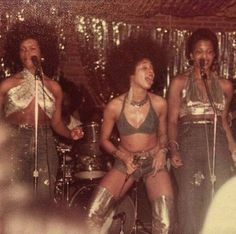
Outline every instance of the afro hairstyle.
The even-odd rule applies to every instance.
[[[52,24],[42,21],[36,18],[29,18],[24,21],[20,21],[14,24],[8,31],[6,35],[6,41],[4,49],[5,50],[4,59],[5,65],[13,74],[23,69],[20,59],[19,54],[20,45],[24,40],[29,39],[35,39],[39,43],[41,54],[44,59],[42,62],[42,66],[45,74],[50,77],[54,76],[57,70],[58,65],[59,61],[59,54],[58,35],[55,28]]]
[[[137,37],[131,37],[124,41],[118,46],[112,49],[108,56],[106,67],[106,75],[108,79],[111,88],[115,93],[119,94],[128,91],[130,82],[130,76],[134,73],[136,65],[143,59],[149,59],[152,63],[154,69],[155,77],[154,86],[157,82],[158,85],[164,87],[167,73],[167,55],[166,50],[162,47],[155,41],[150,37],[141,35]]]

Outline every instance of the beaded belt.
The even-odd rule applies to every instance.
[[[179,120],[181,124],[214,124],[214,117],[212,118],[199,118],[199,120],[196,116],[196,118],[193,116],[182,116],[184,117],[180,118],[180,120]],[[222,120],[221,116],[217,116],[217,120],[222,121]]]
[[[182,125],[183,124],[214,124],[214,121],[208,120],[200,120],[198,121],[180,121]]]
[[[24,129],[31,129],[29,130],[34,129],[35,129],[35,125],[31,125],[26,123],[21,123],[23,124],[11,124],[11,126],[15,127],[13,128]],[[50,126],[48,125],[38,125],[38,128],[47,128]]]
[[[155,152],[156,152],[156,148],[152,149],[148,151],[144,151],[138,152],[133,153],[133,163],[135,164],[139,164],[139,165],[143,163],[143,161],[148,160],[146,159],[151,159],[152,161],[153,157],[152,157]]]
[[[23,124],[15,125],[17,127],[23,129],[33,129],[36,127],[34,125],[26,124],[27,123]]]

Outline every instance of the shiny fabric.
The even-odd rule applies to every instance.
[[[197,87],[195,83],[196,82],[194,78],[191,69],[189,72],[189,77],[186,84],[184,89],[182,92],[182,101],[180,109],[180,113],[179,116],[180,118],[186,115],[191,115],[210,114],[214,114],[213,110],[208,100],[204,100],[204,96],[203,95]],[[209,84],[209,90],[213,100],[214,101],[218,116],[219,115],[220,115],[224,109],[225,103],[225,98],[222,90],[219,83],[219,79],[216,74],[214,74],[213,72],[211,81]]]
[[[94,191],[93,195],[89,204],[87,216],[87,224],[89,232],[89,233],[100,234],[104,233],[102,230],[102,226],[104,223],[106,219],[112,210],[115,204],[115,199],[114,199],[112,194],[105,188],[100,186],[97,186],[96,190]]]
[[[19,85],[10,89],[6,95],[5,114],[6,117],[13,113],[24,110],[32,101],[35,97],[35,78],[33,74],[28,71],[30,70],[24,69],[21,73],[21,74],[23,78],[23,82]],[[38,86],[38,103],[41,108],[46,114],[49,118],[51,118],[53,113],[55,110],[55,99],[52,93],[45,87],[41,81],[38,81],[39,85]]]
[[[159,125],[159,121],[154,109],[153,108],[150,98],[149,97],[150,106],[149,111],[143,123],[137,128],[133,127],[128,121],[126,118],[124,111],[125,105],[127,98],[127,96],[125,96],[125,97],[120,115],[116,123],[117,125],[118,130],[120,134],[121,135],[125,135],[125,136],[134,134],[139,133],[151,134],[156,133]]]
[[[178,127],[178,136],[177,140],[180,146],[180,154],[184,165],[182,167],[175,169],[173,168],[174,175],[177,182],[178,192],[177,200],[178,228],[180,234],[199,234],[205,217],[205,215],[211,201],[212,193],[211,175],[210,171],[212,170],[213,135],[214,123],[197,124],[193,123],[180,123]],[[233,162],[229,151],[225,132],[220,121],[217,125],[216,148],[216,155],[215,170],[216,180],[214,188],[215,188],[215,193],[221,186],[225,182],[233,175]]]
[[[33,175],[34,167],[35,145],[35,138],[34,136],[35,132],[33,127],[28,125],[9,125],[9,139],[3,147],[1,147],[1,157],[5,157],[5,158],[10,164],[9,166],[11,170],[10,177],[10,183],[18,183],[28,185],[30,190],[34,191],[34,179]],[[55,141],[50,127],[46,126],[39,126],[38,131],[38,169],[39,173],[38,182],[37,196],[48,199],[53,199],[54,183],[56,179],[56,175],[58,167],[58,158],[56,149],[55,145]]]
[[[173,222],[174,211],[173,206],[173,199],[167,197],[163,195],[164,196],[161,196],[151,202],[152,210],[152,234],[171,234],[173,230],[173,228],[171,225]]]
[[[152,173],[154,169],[152,166],[153,159],[154,155],[156,152],[156,148],[155,148],[148,151],[139,152],[133,153],[134,157],[134,163],[140,166],[135,170],[130,176],[134,178],[134,180],[138,181],[141,177],[145,177],[144,178]],[[113,168],[114,168],[120,171],[125,174],[127,173],[127,169],[125,164],[124,163],[124,162],[117,158],[116,157],[114,164]]]

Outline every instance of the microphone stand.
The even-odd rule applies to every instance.
[[[216,152],[216,139],[217,121],[217,113],[215,105],[207,83],[207,75],[204,70],[201,69],[200,73],[202,80],[203,80],[207,95],[209,101],[214,113],[214,120],[213,137],[213,147],[212,164],[212,171],[210,171],[211,180],[212,188],[212,198],[213,198],[215,191],[215,185],[216,179],[215,170]],[[210,161],[209,162],[210,164]]]
[[[39,68],[36,68],[35,75],[35,142],[34,159],[34,169],[33,173],[34,183],[34,193],[36,197],[38,193],[38,180],[39,176],[38,165],[38,98],[39,82],[42,78],[42,74]]]

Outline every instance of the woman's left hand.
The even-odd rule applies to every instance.
[[[232,141],[230,142],[228,148],[229,146],[229,151],[231,152],[231,156],[234,162],[235,167],[236,165],[236,145],[235,141]]]
[[[157,175],[156,174],[156,173],[164,169],[166,165],[166,153],[165,151],[161,149],[161,150],[158,151],[155,156],[153,162],[153,169],[154,167],[153,176]]]
[[[74,140],[78,140],[82,138],[83,138],[84,134],[82,127],[76,126],[78,127],[73,128],[70,133],[72,139]]]
[[[233,160],[235,166],[236,168],[236,148],[231,151],[231,156]]]

